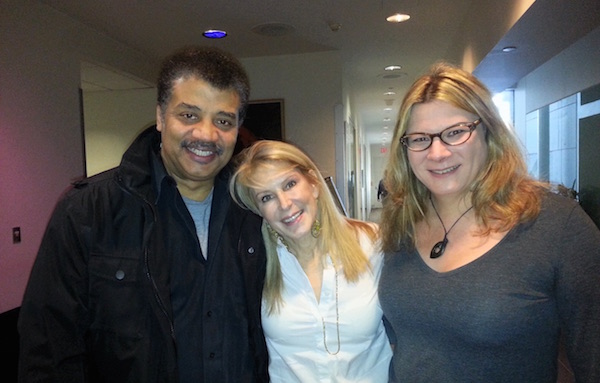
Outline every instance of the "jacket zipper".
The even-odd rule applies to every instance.
[[[146,246],[144,249],[144,263],[146,274],[146,276],[151,283],[153,289],[154,297],[162,313],[165,317],[169,323],[170,335],[173,341],[175,342],[175,338],[174,325],[162,300],[159,293],[159,290],[153,277],[149,267],[149,252]],[[154,222],[156,222],[156,214],[153,207],[151,203],[144,199],[143,200],[149,207],[151,211]]]

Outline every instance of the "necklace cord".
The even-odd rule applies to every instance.
[[[336,316],[337,343],[337,349],[335,352],[331,352],[327,346],[326,329],[325,321],[323,317],[321,317],[322,321],[323,339],[324,346],[327,353],[331,355],[336,355],[339,353],[341,346],[340,338],[339,321],[339,313],[338,290],[338,271],[334,263],[333,265],[335,273],[335,294]]]
[[[323,341],[324,347],[326,351],[329,355],[337,355],[341,348],[340,334],[339,323],[339,294],[338,271],[334,261],[332,260],[335,276],[335,297],[336,319],[337,346],[336,352],[331,352],[327,346],[326,325],[323,316],[321,316],[322,323]],[[281,235],[269,227],[269,231],[284,245],[288,252],[292,253],[287,243]]]
[[[430,196],[430,201],[435,212],[443,228],[444,232],[444,236],[443,240],[436,243],[433,247],[430,253],[430,258],[434,259],[440,257],[444,253],[446,246],[449,242],[447,237],[450,232],[458,222],[462,218],[473,208],[473,206],[469,207],[466,211],[461,214],[455,222],[451,225],[450,229],[446,230],[445,226]]]

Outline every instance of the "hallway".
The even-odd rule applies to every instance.
[[[377,208],[372,208],[368,218],[368,221],[372,222],[379,223],[381,216],[382,210],[383,209],[379,207]]]

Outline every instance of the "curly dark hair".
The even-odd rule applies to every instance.
[[[250,85],[247,73],[238,59],[231,54],[218,48],[213,47],[187,46],[177,51],[165,58],[162,64],[157,83],[158,92],[157,101],[163,113],[171,97],[174,83],[177,79],[190,77],[194,77],[204,80],[216,88],[222,90],[231,89],[236,91],[240,98],[239,125],[243,123],[250,94]]]

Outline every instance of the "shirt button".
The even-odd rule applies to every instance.
[[[213,316],[212,315],[212,311],[209,311],[205,314],[209,317]]]
[[[209,358],[212,359],[215,357],[215,353],[211,352],[209,355]]]
[[[255,250],[253,247],[249,247],[251,248],[248,248],[247,252],[250,254],[252,254],[256,251]]]
[[[115,274],[115,278],[118,280],[123,280],[125,276],[125,274],[123,270],[117,270]]]

